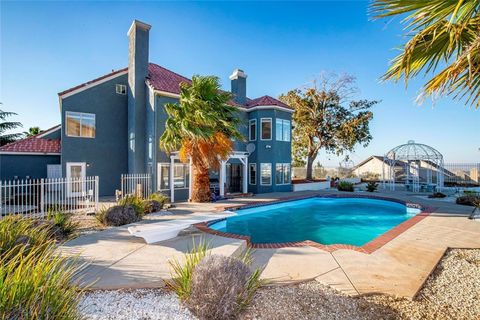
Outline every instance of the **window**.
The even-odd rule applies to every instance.
[[[276,118],[276,140],[279,141],[290,141],[290,137],[291,123],[289,120],[281,119]]]
[[[86,113],[72,112],[66,111],[66,135],[70,137],[81,137],[94,138],[96,130],[95,123],[95,114]]]
[[[256,139],[256,132],[257,120],[255,119],[251,119],[253,120],[249,120],[249,141],[255,141]]]
[[[178,189],[183,188],[189,188],[189,169],[187,164],[176,163],[174,166],[173,182],[174,188]],[[159,190],[166,190],[170,189],[170,164],[166,163],[158,163],[158,181],[157,185]]]
[[[127,89],[126,85],[118,84],[116,84],[116,93],[122,95],[126,95],[127,93]]]
[[[271,185],[272,181],[272,164],[270,163],[261,163],[261,185]]]
[[[276,166],[276,184],[279,185],[285,184],[289,184],[291,183],[290,164],[288,163],[277,163]]]
[[[271,140],[272,138],[272,119],[270,118],[261,118],[261,140]]]
[[[257,171],[256,163],[250,163],[249,166],[249,184],[252,185],[256,185],[256,181]]]

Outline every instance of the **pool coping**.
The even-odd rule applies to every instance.
[[[421,210],[421,212],[361,246],[345,244],[334,244],[326,245],[310,240],[306,240],[294,242],[262,243],[252,243],[249,236],[228,233],[212,229],[208,226],[220,221],[226,220],[227,217],[206,222],[194,224],[197,229],[206,233],[219,236],[236,239],[245,240],[249,248],[260,249],[276,249],[290,247],[298,247],[309,246],[323,250],[331,253],[337,250],[346,249],[368,254],[373,253],[428,216],[437,209],[433,207],[426,207],[416,203],[408,202],[398,199],[380,196],[355,194],[312,194],[310,195],[296,196],[286,197],[270,201],[260,202],[252,202],[244,204],[227,205],[215,207],[217,211],[222,211],[251,208],[298,200],[313,198],[362,198],[389,201],[399,203],[411,208],[416,208]]]

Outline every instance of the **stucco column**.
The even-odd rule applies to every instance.
[[[222,198],[225,194],[225,188],[226,170],[226,163],[225,161],[221,161],[219,176],[219,186],[220,196],[222,196]]]
[[[193,173],[192,164],[192,160],[190,157],[189,162],[189,200],[191,200],[192,192],[192,185],[193,177],[192,179]]]
[[[243,163],[243,194],[248,193],[248,157],[245,157]]]
[[[170,200],[173,204],[174,200],[174,157],[172,156],[170,156],[170,170],[169,175],[170,193]]]

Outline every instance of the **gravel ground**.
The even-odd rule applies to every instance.
[[[447,319],[480,319],[480,250],[456,249],[449,251],[427,281],[415,300],[400,299],[382,295],[359,297],[346,296],[328,287],[314,281],[298,285],[265,287],[258,291],[251,305],[240,318],[244,320],[257,319],[333,319],[416,319],[420,320]],[[98,291],[86,294],[82,302],[83,314],[89,319],[194,319],[190,312],[181,306],[174,295],[158,290],[111,291]]]
[[[195,319],[190,312],[181,306],[176,296],[158,289],[144,290],[137,290],[125,291],[121,290],[109,291],[94,291],[85,295],[79,307],[83,314],[87,319],[98,320],[132,320],[137,319],[148,320],[180,320]]]
[[[426,319],[480,319],[480,250],[455,249],[449,251],[427,281],[417,296],[415,300],[399,299],[383,295],[379,295],[364,297],[348,297],[316,282],[311,282],[294,286],[265,288],[258,292],[253,303],[243,316],[244,319]]]

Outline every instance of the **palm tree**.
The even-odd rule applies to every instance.
[[[25,137],[29,137],[34,136],[38,134],[42,131],[39,127],[30,127],[28,131],[24,132],[23,133]]]
[[[479,108],[480,104],[480,0],[436,0],[422,1],[400,0],[375,0],[371,6],[371,10],[376,18],[390,17],[399,15],[403,17],[403,22],[406,26],[405,30],[409,40],[403,47],[400,54],[394,58],[383,79],[397,81],[403,77],[407,85],[409,79],[421,74],[431,77],[422,89],[419,100],[427,96],[450,95],[457,99],[466,98],[467,103]]]
[[[168,117],[165,130],[160,139],[160,147],[167,152],[179,150],[179,157],[182,162],[186,162],[191,158],[193,170],[192,201],[199,202],[207,202],[211,200],[209,173],[210,169],[219,170],[221,160],[226,160],[233,149],[233,139],[240,140],[244,139],[237,129],[239,122],[235,107],[228,104],[231,98],[231,94],[220,90],[219,78],[212,76],[193,76],[191,84],[182,83],[180,87],[180,94],[179,103],[171,103],[164,105]]]
[[[4,132],[6,132],[23,126],[20,122],[14,122],[6,121],[7,118],[16,115],[16,113],[12,112],[8,112],[0,110],[0,146],[2,146],[12,142],[16,140],[22,136],[22,134],[20,133],[10,133],[8,134]]]

